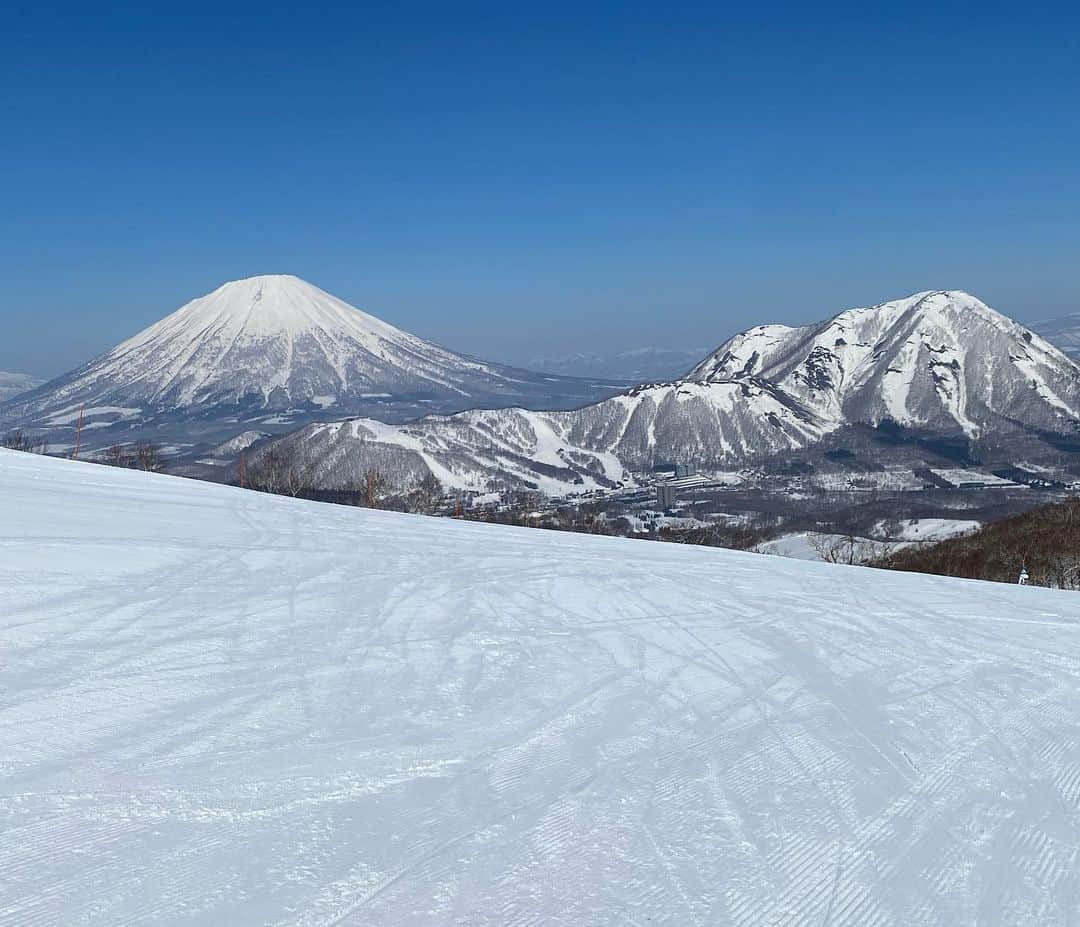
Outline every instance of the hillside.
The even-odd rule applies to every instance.
[[[680,383],[638,387],[604,402],[568,412],[538,412],[520,409],[478,410],[451,416],[433,416],[398,425],[365,420],[314,424],[276,441],[275,450],[303,467],[311,484],[330,489],[349,484],[371,466],[399,481],[410,482],[430,471],[448,488],[491,490],[535,487],[554,497],[574,491],[634,484],[637,474],[675,453],[719,464],[807,447],[828,432],[819,419],[803,406],[791,404],[764,382],[732,382],[709,384]]]
[[[192,481],[0,451],[0,654],[0,822],[0,919],[19,925],[67,923],[486,924],[676,923],[681,924],[1068,924],[1080,899],[1075,849],[1080,843],[1080,628],[1074,594],[797,562],[734,552],[496,527],[301,502]]]
[[[184,445],[213,446],[251,429],[282,433],[310,421],[362,414],[393,422],[432,412],[515,405],[533,408],[570,408],[614,393],[619,385],[539,374],[487,362],[443,348],[395,327],[292,275],[266,275],[230,282],[197,299],[80,368],[0,405],[0,424],[45,434],[53,445],[71,440],[76,421],[83,415],[83,446],[100,447],[141,436]]]
[[[279,450],[308,469],[312,483],[327,489],[350,483],[368,467],[380,468],[404,482],[430,471],[448,487],[482,490],[534,488],[553,495],[633,484],[656,463],[677,460],[707,472],[773,460],[787,466],[797,454],[812,456],[828,437],[834,450],[848,451],[849,443],[869,469],[905,456],[895,445],[906,443],[916,451],[911,466],[940,463],[933,445],[951,442],[965,459],[973,446],[987,461],[1038,460],[1075,448],[1080,440],[1080,369],[1056,348],[965,292],[935,291],[841,313],[826,322],[800,328],[760,326],[730,339],[677,382],[644,385],[578,410],[541,413],[519,409],[473,411],[390,426],[363,420],[314,425],[283,439]]]
[[[1080,498],[1044,505],[1016,516],[991,523],[972,533],[933,545],[903,550],[882,561],[881,565],[891,569],[1010,583],[1016,583],[1022,569],[1026,569],[1033,585],[1073,589],[1080,589]]]

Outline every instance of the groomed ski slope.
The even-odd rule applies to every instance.
[[[751,554],[479,525],[298,502],[219,486],[0,451],[0,924],[418,924],[939,925],[1076,923],[1080,890],[1080,595],[813,564]]]

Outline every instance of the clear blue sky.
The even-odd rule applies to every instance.
[[[1074,5],[914,4],[724,4],[353,4],[300,10],[300,4],[84,4],[68,7],[17,2],[0,21],[0,230],[0,367],[54,374],[87,358],[228,279],[268,272],[293,272],[400,326],[465,351],[517,362],[534,354],[651,344],[708,349],[738,328],[764,321],[806,322],[852,306],[937,287],[966,288],[1022,319],[1080,309],[1080,15]]]

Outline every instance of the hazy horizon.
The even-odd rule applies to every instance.
[[[748,328],[767,323],[806,325],[822,321],[850,307],[872,305],[934,287],[911,288],[888,296],[799,312],[796,306],[758,317],[735,310],[721,318],[744,318],[746,323],[717,329],[713,336],[705,335],[697,345],[688,338],[680,341],[670,333],[683,331],[659,308],[656,327],[628,328],[565,341],[538,342],[535,338],[504,339],[501,351],[498,339],[490,339],[491,347],[488,351],[476,345],[486,343],[482,332],[473,332],[471,339],[452,329],[442,328],[443,336],[422,330],[332,289],[328,291],[357,307],[396,326],[444,346],[489,360],[541,370],[544,360],[569,363],[579,355],[587,356],[573,367],[583,375],[615,376],[610,372],[591,370],[586,357],[592,355],[604,360],[628,352],[653,350],[702,358],[728,338]],[[27,342],[41,341],[46,351],[36,365],[29,364],[32,351],[24,353],[21,348],[0,347],[0,370],[28,374],[45,379],[57,377],[108,351],[112,347],[180,308],[188,298],[168,308],[123,313],[121,319],[139,319],[132,328],[118,332],[110,338],[103,333],[112,330],[112,324],[102,326],[103,335],[95,341],[81,338],[66,339],[49,326],[20,333]],[[1067,306],[1047,312],[1014,313],[966,287],[941,287],[936,289],[965,289],[993,307],[1023,322],[1033,322],[1074,311]],[[61,305],[29,316],[62,315],[67,311]],[[48,353],[49,347],[58,340],[62,347],[53,354]],[[688,318],[689,328],[701,320],[701,316]],[[192,295],[191,300],[213,290],[216,286]],[[316,279],[309,281],[326,290]]]

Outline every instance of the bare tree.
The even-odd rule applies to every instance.
[[[434,514],[438,512],[442,504],[444,495],[442,484],[433,474],[427,473],[406,497],[406,507],[408,511],[424,514]]]
[[[893,516],[883,520],[878,527],[877,533],[881,541],[893,542],[898,541],[904,536],[905,524],[899,516]]]
[[[294,497],[301,496],[311,488],[305,471],[298,465],[291,462],[284,470],[282,475],[283,479],[282,493]]]
[[[276,447],[270,447],[254,458],[247,467],[248,484],[252,489],[263,492],[275,494],[283,492],[284,474],[286,463],[284,456]]]
[[[131,445],[112,444],[96,461],[109,466],[131,469],[138,469],[150,472],[164,472],[167,467],[159,446],[152,442],[147,441]]]
[[[278,469],[277,462],[278,454],[275,448],[270,447],[261,454],[253,457],[247,467],[247,484],[249,488],[262,492],[273,493],[277,491],[277,480]]]
[[[167,468],[159,446],[153,442],[145,441],[134,445],[134,456],[136,468],[149,472],[162,472]]]
[[[888,552],[888,544],[856,536],[850,532],[840,536],[810,535],[809,544],[824,562],[851,565],[866,565],[878,560]]]
[[[280,495],[299,496],[310,488],[303,469],[290,454],[273,444],[246,464],[246,482],[249,487],[258,491]]]
[[[47,444],[43,438],[29,435],[20,430],[15,430],[5,435],[0,440],[0,446],[7,449],[31,453],[43,454],[47,453]]]
[[[116,467],[127,468],[134,466],[134,459],[125,446],[117,444],[107,449],[100,461],[107,465]]]

